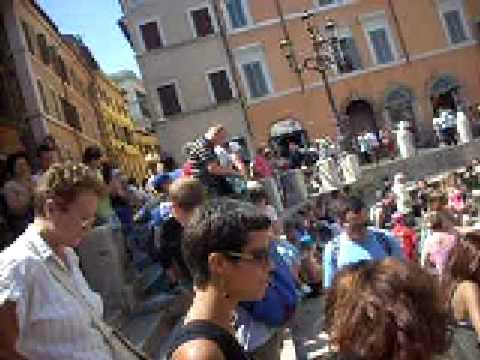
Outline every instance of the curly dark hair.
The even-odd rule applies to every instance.
[[[339,272],[327,297],[326,306],[327,326],[333,345],[338,348],[341,355],[361,360],[430,360],[435,355],[444,353],[449,347],[448,315],[441,302],[439,288],[433,277],[413,263],[405,263],[392,258],[378,262],[365,262],[348,267]]]
[[[210,253],[233,251],[240,253],[247,244],[249,232],[267,230],[271,224],[269,219],[258,211],[254,205],[232,199],[222,198],[212,199],[196,209],[185,230],[182,244],[183,256],[193,278],[195,285],[200,288],[206,286],[210,279],[208,260]]]
[[[476,283],[480,283],[480,232],[476,231],[475,232],[467,233],[452,249],[449,255],[444,271],[442,279],[442,287],[443,297],[446,307],[450,307],[451,298],[456,285],[464,281],[468,281]]]

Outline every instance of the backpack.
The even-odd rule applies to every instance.
[[[276,250],[276,242],[273,240],[272,245],[273,258],[275,269],[271,272],[269,284],[266,290],[265,297],[259,301],[239,303],[250,315],[256,321],[261,322],[270,327],[277,328],[281,327],[291,319],[295,311],[298,302],[298,298],[296,290],[296,282],[291,272],[289,267],[279,255]]]
[[[391,256],[393,252],[393,251],[385,233],[381,231],[373,231],[375,238],[376,241],[380,243],[383,247],[387,255],[387,256]],[[338,268],[338,257],[340,249],[340,243],[339,238],[337,235],[332,241],[332,261],[333,267],[336,271]]]

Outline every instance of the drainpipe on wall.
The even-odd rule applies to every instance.
[[[245,94],[240,84],[240,75],[236,66],[234,55],[229,43],[228,39],[226,23],[223,14],[220,3],[220,0],[211,0],[213,11],[217,20],[217,23],[222,41],[226,54],[228,64],[233,80],[235,88],[241,104],[242,110],[247,131],[247,141],[250,154],[252,157],[254,148],[253,144],[254,136],[249,118]]]
[[[276,9],[279,17],[284,39],[286,40],[290,40],[290,35],[288,31],[287,24],[284,15],[283,9],[280,0],[275,0]],[[292,61],[293,68],[298,80],[299,84],[301,88],[301,92],[304,94],[305,86],[301,71],[298,71],[298,64],[293,43],[291,41],[291,47],[293,56]]]
[[[407,63],[410,63],[410,55],[407,47],[405,38],[403,34],[398,16],[395,7],[393,3],[393,0],[387,0],[388,7],[393,19],[395,26],[399,39],[401,48]]]

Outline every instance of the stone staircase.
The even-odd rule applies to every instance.
[[[141,267],[135,266],[127,259],[125,241],[120,232],[109,225],[94,228],[81,245],[78,251],[83,272],[90,286],[103,297],[105,312],[105,320],[112,326],[120,330],[138,348],[151,355],[158,352],[179,320],[186,312],[191,302],[192,296],[191,292],[182,289],[173,292],[168,289],[163,269],[158,264],[150,262],[144,262]]]

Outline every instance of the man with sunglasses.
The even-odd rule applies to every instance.
[[[281,253],[282,249],[282,243],[273,239],[270,243],[270,248],[248,254],[229,253],[230,256],[262,263],[270,261],[273,265],[273,269],[270,274],[269,281],[265,296],[262,300],[242,303],[237,308],[236,326],[237,330],[237,337],[247,353],[255,360],[280,360],[281,349],[284,337],[284,330],[288,325],[289,321],[293,318],[298,304],[297,281],[290,267],[284,260]]]
[[[383,230],[367,226],[368,222],[368,215],[364,205],[359,198],[352,198],[346,200],[338,210],[337,217],[342,228],[341,233],[332,240],[325,246],[323,259],[324,275],[324,288],[330,288],[336,273],[344,266],[357,263],[364,260],[368,261],[379,260],[392,256],[398,259],[404,260],[405,258],[399,242],[392,234]]]

